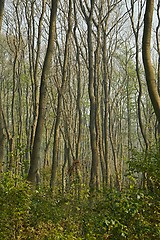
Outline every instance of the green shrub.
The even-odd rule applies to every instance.
[[[160,189],[160,151],[158,146],[152,146],[147,152],[141,151],[143,152],[139,152],[136,150],[135,149],[132,153],[132,158],[128,161],[129,165],[129,170],[130,174],[138,173],[142,173],[146,175],[146,184],[148,188],[156,192],[157,191]]]
[[[34,191],[22,178],[9,174],[4,174],[2,179],[0,182],[0,230],[0,240],[16,239],[37,240],[59,240],[57,239],[66,240],[74,239],[83,240],[101,240],[105,239],[116,240],[121,240],[125,239],[130,240],[149,240],[151,239],[160,240],[160,198],[158,194],[144,191],[133,188],[123,192],[113,191],[107,192],[105,196],[100,194],[89,199],[82,195],[79,201],[75,195],[75,198],[69,194],[64,197],[59,196],[55,197],[45,190],[41,189]]]
[[[31,202],[30,197],[31,193],[30,186],[21,178],[17,176],[12,176],[11,172],[3,175],[2,179],[0,182],[0,209],[1,207],[0,214],[0,239],[23,239],[24,234],[26,230],[28,223],[28,218],[30,210],[30,204]]]

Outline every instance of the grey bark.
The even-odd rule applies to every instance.
[[[54,42],[55,38],[56,20],[58,1],[59,0],[52,0],[51,11],[50,17],[49,36],[47,49],[42,71],[40,89],[39,97],[39,101],[38,118],[36,128],[34,140],[33,147],[31,155],[30,167],[28,175],[28,179],[33,185],[34,183],[35,185],[39,170],[39,164],[41,156],[40,154],[41,150],[41,146],[43,133],[44,127],[44,122],[46,107],[46,100],[47,94],[46,96],[47,86],[48,74],[50,70],[52,57],[53,55]]]

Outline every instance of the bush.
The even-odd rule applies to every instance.
[[[97,193],[95,197],[88,199],[82,195],[80,200],[68,194],[64,197],[54,197],[50,194],[42,189],[36,190],[31,189],[28,183],[21,178],[8,173],[4,175],[0,183],[0,204],[1,208],[0,215],[0,239],[9,240],[7,239],[46,240],[68,240],[72,239],[83,240],[121,240],[125,239],[130,240],[138,239],[141,240],[160,239],[160,201],[158,194],[147,192],[133,188],[123,192],[113,191],[113,190],[102,196]]]
[[[155,146],[153,146],[146,152],[139,152],[135,150],[132,153],[132,157],[129,161],[129,170],[130,174],[138,173],[142,173],[146,175],[146,184],[148,188],[148,190],[151,190],[155,192],[160,190],[160,152],[159,147]]]
[[[21,178],[17,176],[12,176],[11,172],[6,174],[4,174],[0,183],[0,204],[1,208],[0,215],[0,239],[24,239],[24,237],[28,223],[28,219],[30,211],[30,207],[31,199],[30,201],[31,191],[30,186]]]

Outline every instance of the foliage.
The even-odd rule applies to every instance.
[[[132,158],[129,162],[129,170],[131,174],[136,173],[145,173],[147,177],[147,180],[149,185],[148,187],[155,191],[159,189],[160,185],[160,152],[158,147],[157,146],[153,146],[146,152],[139,152],[136,150],[133,151]]]
[[[31,194],[31,190],[29,185],[21,178],[15,175],[16,176],[12,175],[9,171],[9,173],[4,174],[1,180],[0,185],[0,204],[1,208],[0,215],[0,239],[23,239],[23,234],[25,230],[27,222],[28,222],[30,211],[30,206],[31,200],[30,198]]]
[[[141,190],[131,189],[123,192],[109,191],[105,194],[97,193],[97,195],[91,198],[87,198],[84,191],[82,194],[80,199],[74,198],[73,195],[66,194],[65,196],[55,196],[43,189],[39,189],[35,191],[31,190],[30,185],[18,176],[13,176],[9,173],[4,175],[0,183],[0,204],[1,208],[0,217],[0,239],[45,239],[56,239],[77,239],[81,240],[86,239],[90,240],[99,239],[121,240],[126,239],[146,239],[159,239],[160,235],[160,201],[158,194],[152,194]]]

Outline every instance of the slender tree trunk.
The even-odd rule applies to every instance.
[[[3,122],[2,111],[1,98],[1,94],[0,97],[0,177],[3,170],[3,166],[4,152],[4,142],[5,138],[4,131]]]
[[[109,104],[109,134],[111,146],[111,148],[113,156],[114,169],[115,173],[116,187],[118,190],[121,190],[121,181],[120,170],[118,164],[117,151],[116,147],[117,148],[116,136],[117,132],[114,136],[113,130],[114,120],[112,116],[112,111],[114,110],[111,110],[111,106]]]
[[[38,176],[40,158],[41,146],[43,133],[44,127],[44,122],[46,107],[46,97],[48,74],[51,66],[51,62],[53,53],[54,43],[55,38],[56,20],[57,10],[58,0],[52,0],[49,31],[49,36],[47,50],[43,66],[41,79],[39,99],[39,103],[38,116],[37,124],[35,134],[34,142],[31,156],[30,167],[28,175],[28,179],[32,184],[36,184],[36,179]]]
[[[88,31],[88,35],[87,39],[88,43],[88,48],[89,68],[89,80],[88,89],[90,101],[90,136],[92,155],[91,175],[90,178],[90,191],[92,192],[98,188],[99,188],[98,171],[98,153],[96,137],[96,126],[95,122],[96,118],[96,106],[94,90],[94,63],[93,50],[92,33],[92,29],[93,13],[94,1],[91,1],[91,5],[90,14],[87,20]]]
[[[158,26],[157,24],[156,31],[156,35],[157,49],[159,57],[158,58],[158,71],[157,75],[158,81],[158,91],[160,96],[160,1],[158,1],[157,10]],[[156,130],[157,128],[156,135],[158,136],[159,152],[160,150],[160,136],[159,138],[160,134],[160,122],[157,124],[156,122]]]
[[[65,181],[65,168],[67,164],[67,155],[68,157],[67,152],[67,145],[65,141],[64,148],[64,162],[62,168],[62,194],[64,197],[65,189],[65,184],[66,186]]]
[[[106,49],[107,42],[106,35],[106,31],[107,21],[103,30],[103,66],[104,75],[103,73],[103,78],[104,94],[104,98],[105,98],[104,102],[105,106],[104,121],[104,153],[105,157],[106,173],[106,184],[109,189],[110,185],[110,174],[109,157],[109,146],[108,148],[109,142],[109,135],[108,131],[109,127],[108,125],[109,113],[109,106],[108,81],[107,63],[107,47]]]
[[[81,147],[82,129],[82,117],[81,100],[81,84],[82,86],[81,79],[81,67],[80,54],[80,50],[78,42],[78,38],[76,32],[78,25],[77,21],[76,6],[76,0],[74,0],[74,11],[75,21],[74,32],[74,36],[76,47],[76,52],[77,70],[77,95],[76,104],[76,108],[78,120],[77,126],[78,124],[77,130],[77,134],[76,151],[76,159],[77,161],[81,161],[80,157]],[[82,180],[78,169],[76,166],[76,173],[78,181],[78,194],[80,197],[81,186],[81,182]]]
[[[131,128],[131,113],[130,102],[131,104],[130,99],[129,86],[130,78],[131,77],[127,76],[128,75],[127,70],[127,61],[126,63],[126,77],[127,85],[126,83],[127,87],[127,129],[128,127],[127,131],[128,129],[127,133],[128,137],[127,135],[128,141],[126,142],[128,142],[127,146],[128,152],[128,160],[130,159],[130,155],[132,148]],[[127,59],[127,56],[126,57]]]
[[[33,125],[31,135],[31,144],[30,142],[31,148],[30,146],[31,152],[33,147],[35,134],[38,117],[38,113],[39,99],[39,89],[38,72],[38,66],[40,57],[41,45],[42,32],[43,20],[45,12],[45,7],[46,1],[44,0],[42,2],[42,10],[41,15],[39,21],[38,30],[37,47],[36,57],[34,67],[33,73],[34,83],[34,108]],[[34,42],[34,39],[33,40]]]
[[[97,149],[99,157],[98,162],[100,159],[101,171],[102,179],[102,183],[103,189],[105,189],[106,181],[106,167],[104,157],[103,147],[102,126],[101,106],[101,97],[102,93],[101,84],[101,65],[100,67],[101,61],[101,51],[100,53],[101,47],[101,41],[100,43],[101,35],[101,24],[102,6],[99,11],[98,21],[97,28],[97,36],[96,40],[97,44],[95,52],[95,56],[94,73],[94,85],[95,89],[94,90],[95,94],[96,108],[96,117],[95,121],[96,129]],[[98,167],[98,172],[99,170],[99,165]]]
[[[0,89],[0,177],[3,169],[2,164],[3,166],[4,150],[4,139],[5,141],[4,133],[3,120],[2,111],[2,107],[1,92],[1,86]],[[2,22],[4,9],[4,5],[5,1],[3,0],[1,0],[0,3],[0,33],[1,35]]]
[[[136,57],[135,55],[136,65],[136,72],[139,88],[138,96],[137,100],[137,104],[138,116],[140,130],[144,141],[146,150],[148,149],[148,143],[146,135],[144,130],[141,111],[141,106],[142,90],[142,86],[140,74],[139,59],[139,36],[140,26],[141,22],[140,22],[142,14],[143,7],[142,9],[143,0],[141,0],[137,3],[139,4],[138,6],[139,10],[138,14],[137,25],[134,20],[134,15],[135,8],[134,6],[135,2],[131,1],[131,12],[129,9],[127,5],[127,1],[126,0],[126,5],[130,19],[135,39]]]
[[[54,133],[54,142],[53,149],[52,168],[51,175],[50,186],[52,193],[54,190],[55,184],[57,171],[58,161],[58,146],[60,127],[60,121],[62,110],[62,105],[64,92],[66,89],[67,71],[69,56],[68,57],[69,51],[69,44],[72,31],[72,0],[69,0],[69,4],[68,21],[68,30],[66,36],[65,48],[64,59],[62,77],[62,82],[61,86],[59,90],[58,97],[58,102],[56,114],[56,119]]]

